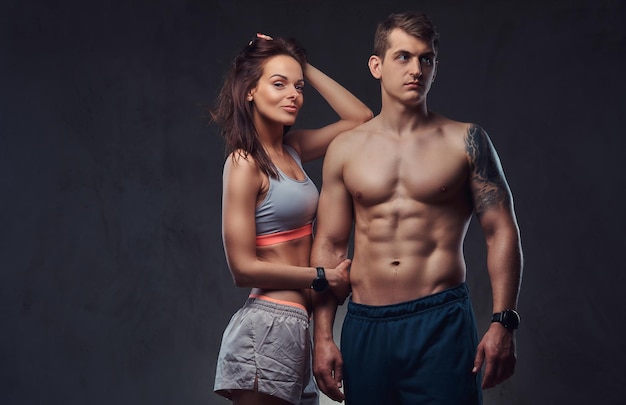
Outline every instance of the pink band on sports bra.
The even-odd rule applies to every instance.
[[[256,236],[256,246],[266,246],[297,239],[302,237],[307,236],[312,234],[312,223],[307,224],[307,225],[291,230],[269,234]]]
[[[289,306],[298,308],[303,310],[308,313],[307,309],[302,305],[301,304],[289,301],[282,300],[258,294],[251,294],[250,293],[249,298],[253,298],[266,301],[272,302],[277,304]]]

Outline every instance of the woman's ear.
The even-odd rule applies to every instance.
[[[247,92],[246,98],[249,102],[253,101],[254,95],[256,91],[256,87],[255,87],[251,89]]]

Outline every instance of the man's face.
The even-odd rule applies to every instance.
[[[394,29],[389,36],[389,47],[383,58],[376,56],[370,57],[370,69],[373,76],[380,80],[383,93],[383,97],[389,97],[395,99],[404,104],[414,105],[424,101],[429,90],[436,73],[436,54],[431,44],[408,34],[400,29]]]

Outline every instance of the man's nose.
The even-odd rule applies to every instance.
[[[418,78],[422,76],[422,72],[421,65],[418,59],[414,58],[410,64],[410,72],[409,72],[411,76]]]

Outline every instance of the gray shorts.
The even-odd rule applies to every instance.
[[[311,372],[311,342],[308,313],[302,308],[273,302],[259,297],[248,299],[244,306],[234,314],[224,333],[218,358],[214,388],[215,392],[232,400],[231,390],[255,390],[255,381],[259,391],[282,399],[294,404],[319,405],[319,393]]]

